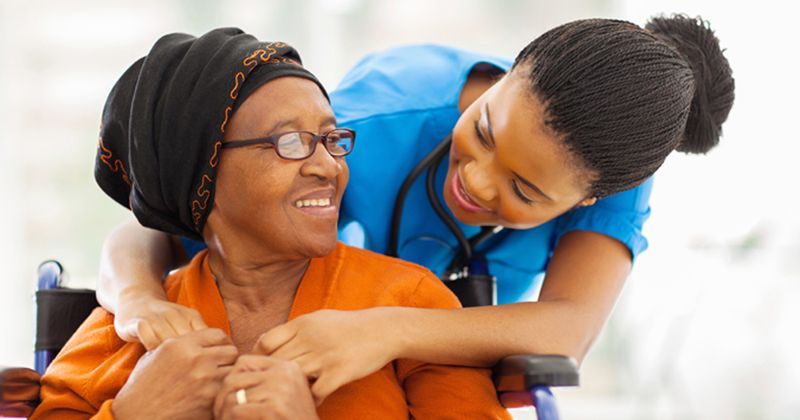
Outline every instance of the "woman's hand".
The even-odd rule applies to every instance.
[[[224,384],[217,397],[214,406],[214,417],[220,419],[267,419],[290,420],[314,420],[318,418],[309,388],[309,383],[296,363],[260,355],[244,355],[239,358],[231,371],[224,380]],[[245,402],[239,403],[237,395],[240,391],[244,394]]]
[[[238,356],[238,351],[224,331],[217,329],[205,329],[167,340],[153,352],[148,352],[142,356],[125,384],[117,395],[112,404],[112,410],[116,419],[163,419],[186,418],[198,419],[211,418],[213,404],[222,386],[224,378],[231,370]]]
[[[397,358],[401,351],[402,337],[391,323],[390,308],[371,308],[366,310],[352,311],[322,310],[299,317],[287,323],[274,328],[261,336],[254,348],[253,352],[296,362],[306,377],[315,380],[311,389],[317,406],[329,395],[344,385],[373,373]]]
[[[156,349],[161,343],[170,338],[178,337],[193,331],[203,330],[208,328],[198,311],[175,303],[153,297],[131,297],[126,299],[120,299],[115,317],[115,329],[117,333],[123,340],[131,342],[139,342],[149,351]]]

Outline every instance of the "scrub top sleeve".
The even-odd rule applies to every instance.
[[[205,243],[192,240],[181,236],[180,241],[182,245],[188,261],[193,259],[195,255],[206,248]]]
[[[621,242],[629,249],[633,260],[649,246],[647,240],[642,233],[642,228],[650,213],[649,200],[653,183],[652,177],[638,187],[608,197],[597,201],[594,205],[573,210],[559,217],[557,221],[555,236],[556,243],[561,236],[572,231],[590,231],[603,234]]]

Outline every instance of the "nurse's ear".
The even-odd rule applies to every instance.
[[[592,197],[583,200],[579,202],[576,206],[577,207],[585,207],[593,205],[596,203],[597,199],[596,197]]]

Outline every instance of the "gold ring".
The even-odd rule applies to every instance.
[[[236,395],[237,404],[241,405],[243,404],[247,404],[247,400],[246,391],[244,388],[238,390],[235,395]]]

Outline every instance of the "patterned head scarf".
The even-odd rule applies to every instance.
[[[278,42],[263,43],[236,28],[224,28],[214,30],[198,38],[184,34],[169,34],[158,40],[147,55],[128,68],[110,92],[103,111],[99,145],[95,165],[95,178],[100,187],[117,202],[131,209],[142,225],[201,241],[204,226],[213,204],[216,173],[225,126],[239,105],[260,86],[275,78],[287,76],[301,77],[314,81],[327,96],[320,82],[308,71],[302,67],[299,55],[291,46]]]

